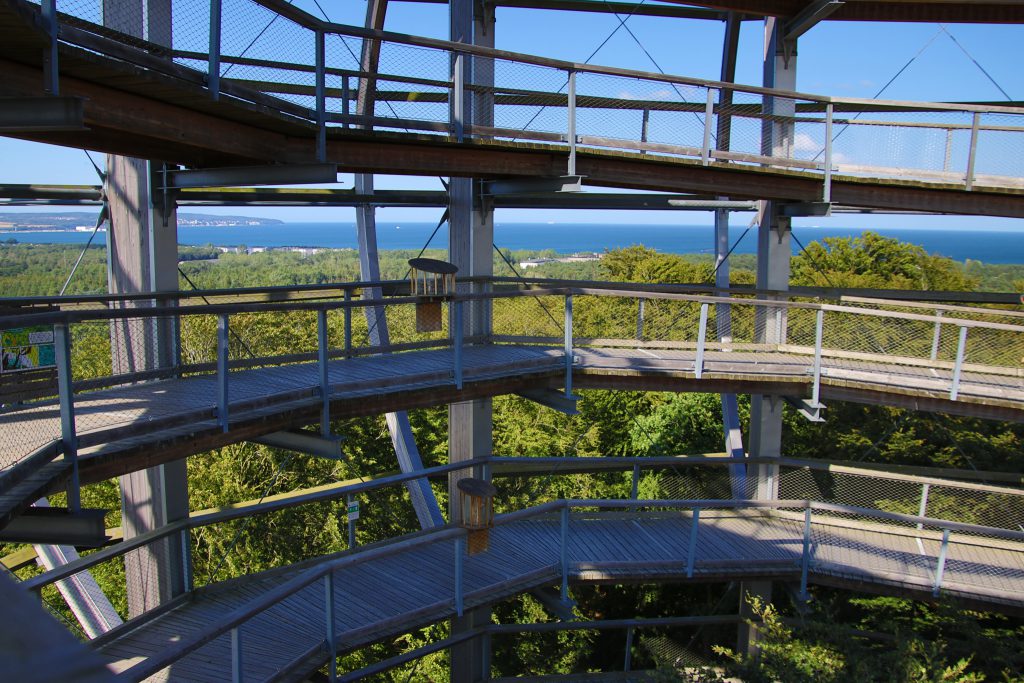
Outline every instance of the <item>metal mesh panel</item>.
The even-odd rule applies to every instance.
[[[512,298],[499,298],[494,301],[493,312],[493,334],[498,335],[519,335],[550,338],[553,342],[561,340],[564,334],[564,298],[549,296],[539,297],[524,296]]]
[[[979,119],[980,127],[977,140],[975,164],[975,176],[983,185],[992,182],[984,176],[1003,176],[1002,180],[1011,179],[1019,180],[1024,174],[1024,116],[1009,114],[982,114]]]
[[[539,131],[553,133],[564,133],[567,128],[567,96],[568,78],[564,71],[556,69],[496,59],[494,65],[497,98],[494,117],[496,127],[524,131]]]

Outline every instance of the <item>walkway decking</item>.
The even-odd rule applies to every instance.
[[[74,407],[84,481],[173,459],[285,428],[318,422],[321,403],[317,364],[297,364],[232,372],[229,383],[229,430],[225,432],[217,418],[218,389],[215,376],[198,376],[129,385],[77,395]],[[542,346],[508,345],[467,346],[463,355],[463,391],[455,390],[452,350],[442,349],[333,361],[329,365],[332,415],[336,417],[409,408],[545,386],[560,386],[565,369],[563,350]],[[635,388],[768,393],[807,398],[810,394],[813,356],[776,352],[706,352],[701,377],[695,377],[695,351],[576,348],[573,381],[593,387],[615,387],[628,380]],[[828,400],[831,392],[861,391],[861,400],[900,405],[904,400],[933,402],[922,406],[987,417],[997,411],[1002,419],[1024,419],[1024,377],[974,372],[962,373],[957,401],[948,400],[951,374],[948,370],[826,358],[822,370],[822,399]],[[0,465],[6,468],[60,435],[59,411],[53,403],[0,414],[0,433],[4,434]]]
[[[454,558],[455,542],[449,529],[418,535],[424,542],[380,558],[381,547],[340,556],[376,555],[371,561],[342,564],[333,575],[338,644],[342,652],[455,614]],[[692,515],[687,512],[613,512],[572,514],[568,536],[569,577],[574,582],[685,580]],[[887,593],[929,595],[934,583],[939,544],[938,535],[926,531],[918,540],[916,530],[816,518],[811,535],[811,581],[855,582]],[[705,511],[701,514],[693,574],[694,579],[770,576],[799,579],[803,546],[803,516],[732,510]],[[197,591],[190,601],[148,620],[128,624],[96,642],[96,650],[118,670],[124,670],[154,653],[165,652],[303,572],[313,570],[317,562],[255,575]],[[241,625],[242,659],[246,680],[296,680],[325,662],[325,583],[321,579]],[[558,514],[511,521],[492,530],[489,552],[465,557],[463,588],[466,608],[492,603],[534,587],[559,583],[560,531]],[[944,568],[943,593],[998,607],[1024,608],[1024,544],[954,535]],[[227,632],[155,676],[152,680],[231,681],[231,645]]]

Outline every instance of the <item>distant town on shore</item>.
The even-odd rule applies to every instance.
[[[7,212],[0,214],[0,232],[33,231],[68,231],[93,230],[98,212],[21,213]],[[222,227],[261,226],[283,224],[284,220],[245,216],[215,215],[192,213],[178,213],[178,224],[182,226],[205,227]]]

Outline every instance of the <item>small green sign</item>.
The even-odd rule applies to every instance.
[[[355,520],[359,519],[360,509],[359,502],[350,502],[347,507],[347,513],[350,520]]]

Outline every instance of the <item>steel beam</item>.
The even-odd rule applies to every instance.
[[[795,43],[796,40],[819,22],[827,18],[845,4],[845,0],[812,0],[803,10],[785,22],[782,28],[782,39],[785,44]]]
[[[84,121],[84,109],[82,97],[2,97],[0,101],[0,133],[9,134],[58,131],[80,131],[87,130]]]
[[[102,509],[83,508],[77,513],[72,513],[66,508],[44,507],[31,507],[10,521],[0,532],[0,541],[73,546],[94,548],[103,546],[108,539],[104,523],[104,516],[107,511]]]
[[[582,177],[577,175],[569,175],[553,177],[530,177],[483,181],[482,185],[484,194],[491,195],[506,195],[513,194],[578,192],[582,192]]]
[[[552,389],[538,389],[534,390],[522,391],[516,393],[516,395],[567,415],[575,415],[579,413],[577,406],[578,397],[568,397],[562,392]]]
[[[264,185],[295,185],[337,182],[337,165],[319,162],[318,164],[291,164],[222,168],[213,168],[169,171],[166,175],[165,189],[220,187]]]
[[[318,457],[335,460],[344,460],[345,456],[342,451],[341,445],[344,441],[343,437],[326,437],[309,432],[301,431],[278,431],[253,439],[254,442],[273,447],[280,448]]]
[[[825,419],[821,416],[821,412],[826,406],[822,404],[816,404],[806,399],[791,397],[785,397],[785,401],[807,420],[811,422],[820,423],[824,423]]]

